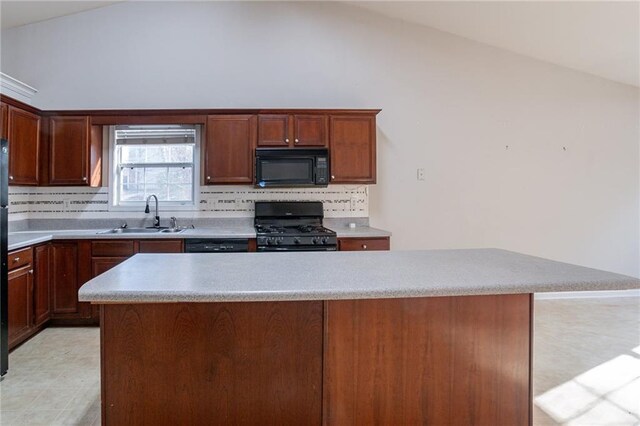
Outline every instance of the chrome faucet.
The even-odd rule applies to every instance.
[[[160,218],[158,212],[158,199],[156,195],[152,194],[152,195],[148,196],[146,202],[145,213],[150,213],[149,204],[150,199],[153,197],[155,200],[155,214],[153,227],[158,228],[160,227]]]

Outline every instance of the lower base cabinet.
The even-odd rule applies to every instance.
[[[79,320],[85,320],[88,324],[92,318],[92,311],[90,303],[81,303],[78,299],[78,289],[91,278],[90,251],[90,242],[74,242],[55,242],[51,244],[51,274],[52,298],[52,308],[51,317],[62,325]]]
[[[32,328],[33,308],[32,302],[33,288],[33,273],[32,264],[10,271],[8,277],[8,343],[9,347],[13,347],[27,338],[31,332]]]
[[[34,268],[35,272],[33,297],[34,315],[33,322],[35,327],[39,327],[49,320],[51,311],[50,307],[51,303],[50,278],[51,266],[51,248],[49,244],[34,247]]]

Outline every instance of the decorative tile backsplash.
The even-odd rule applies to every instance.
[[[325,188],[304,188],[262,189],[249,186],[222,186],[200,187],[198,210],[192,211],[177,210],[173,211],[160,205],[160,211],[179,217],[194,218],[254,217],[254,201],[323,201],[325,210],[325,217],[368,217],[368,186],[332,185]],[[74,218],[75,219],[93,219],[144,216],[144,212],[109,211],[108,188],[62,187],[9,187],[9,220]]]

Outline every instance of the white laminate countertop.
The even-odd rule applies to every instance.
[[[256,238],[254,226],[246,226],[225,226],[187,229],[179,233],[151,233],[103,234],[99,233],[107,229],[91,229],[44,231],[32,231],[14,232],[8,234],[8,250],[10,251],[49,241],[53,240],[76,239],[176,239],[199,238]],[[333,230],[337,232],[338,237],[350,238],[365,237],[370,238],[391,236],[390,232],[366,226],[360,226],[356,228],[341,227]]]
[[[271,301],[354,299],[528,293],[572,291],[640,289],[640,279],[497,249],[464,249],[452,250],[345,252],[310,252],[191,254],[138,254],[85,284],[79,291],[79,301],[102,303],[151,303],[196,302]]]

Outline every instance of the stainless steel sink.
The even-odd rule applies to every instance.
[[[98,232],[98,234],[145,234],[168,233],[179,233],[184,231],[184,229],[176,228],[115,228],[110,230],[102,231]]]
[[[159,233],[161,229],[149,228],[115,228],[109,230],[98,232],[98,234],[142,234]]]
[[[184,231],[186,229],[176,228],[166,228],[168,229],[163,229],[159,231],[162,233],[180,233]]]

